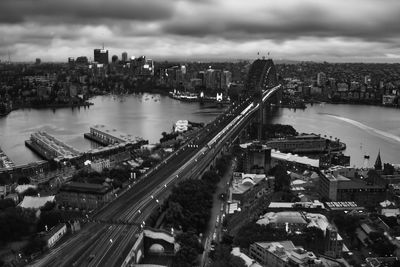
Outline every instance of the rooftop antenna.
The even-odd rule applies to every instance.
[[[103,49],[104,51],[104,41],[102,44]]]

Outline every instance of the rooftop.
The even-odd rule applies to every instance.
[[[305,156],[300,156],[296,154],[287,153],[283,153],[277,150],[273,150],[275,149],[271,150],[271,157],[274,159],[287,161],[297,163],[314,167],[319,167],[319,160],[317,159],[312,159]]]
[[[241,177],[239,178],[234,178],[232,184],[232,193],[235,194],[242,194],[254,186],[267,178],[265,174],[249,174],[241,173]]]
[[[46,231],[45,236],[48,236],[46,237],[50,238],[55,234],[61,229],[67,226],[66,225],[65,223],[61,223],[57,225],[52,228],[47,232]]]
[[[246,266],[249,267],[262,267],[261,265],[256,262],[256,261],[245,254],[241,252],[239,247],[234,247],[231,252],[234,256],[240,257],[245,263]]]
[[[119,131],[113,128],[103,125],[95,125],[91,127],[91,128],[97,131],[102,132],[111,136],[115,138],[116,139],[120,140],[120,142],[135,143],[143,140],[142,138],[138,137],[125,133]]]
[[[43,131],[37,131],[39,132],[32,133],[31,136],[31,140],[41,143],[45,145],[47,149],[54,151],[57,155],[66,158],[70,158],[78,156],[82,153],[81,152],[50,135]]]
[[[54,202],[55,200],[55,196],[38,197],[30,196],[25,196],[23,200],[19,205],[20,207],[25,208],[38,209],[42,207],[48,202]]]
[[[324,215],[316,213],[312,213],[293,211],[284,211],[282,212],[269,212],[262,216],[261,215],[260,219],[255,223],[263,225],[267,225],[272,223],[277,224],[302,224],[308,227],[317,227],[321,229],[321,230],[325,232],[326,228],[330,225],[327,218]]]

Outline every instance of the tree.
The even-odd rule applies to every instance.
[[[285,230],[277,228],[272,228],[267,225],[260,225],[254,222],[249,222],[241,227],[238,231],[235,237],[233,242],[234,244],[246,249],[253,243],[259,241],[271,241],[284,240],[287,236]]]
[[[177,225],[174,223],[182,221],[184,216],[182,207],[179,203],[172,201],[171,201],[168,203],[168,207],[165,213],[165,219],[170,222],[173,222],[175,227],[177,228],[179,225]]]
[[[335,214],[332,218],[335,224],[339,229],[340,231],[344,231],[345,232],[349,235],[352,236],[355,231],[360,224],[360,218],[357,216],[350,216],[346,215],[343,213],[338,213],[340,214]]]
[[[11,199],[0,199],[0,211],[3,210],[4,210],[11,207],[15,207],[15,202]]]
[[[214,267],[227,267],[225,266],[234,267],[244,267],[246,266],[244,261],[239,257],[232,255],[231,252],[232,249],[231,246],[225,244],[221,244],[216,247],[216,250],[214,254],[214,260],[211,266]]]
[[[43,207],[42,206],[40,210],[43,212],[51,211],[53,208],[54,210],[54,208],[56,204],[54,201],[48,201],[48,203],[47,201]]]
[[[28,184],[30,183],[30,180],[25,176],[20,177],[18,179],[18,183],[19,185]]]
[[[31,187],[29,188],[22,193],[23,196],[37,196],[38,194],[38,190],[34,188]]]
[[[368,171],[367,174],[366,182],[371,185],[375,184],[379,181],[380,177],[380,176],[376,170],[372,169]]]
[[[175,187],[172,190],[168,203],[178,203],[182,208],[183,216],[181,220],[176,220],[172,215],[165,221],[173,225],[181,225],[184,231],[188,230],[189,228],[193,228],[199,233],[204,232],[210,217],[210,210],[212,206],[212,193],[208,184],[202,180],[187,180],[180,183]],[[166,211],[173,215],[174,211]],[[168,210],[171,207],[167,207]]]
[[[30,233],[31,229],[35,222],[35,218],[33,213],[28,211],[24,211],[23,209],[16,207],[10,207],[0,212],[0,242],[6,242],[18,240],[22,237]]]
[[[388,163],[384,163],[383,174],[386,175],[393,175],[395,171],[395,169],[393,165]]]
[[[178,252],[174,261],[174,265],[172,266],[193,266],[197,260],[198,255],[203,252],[203,249],[200,243],[196,234],[192,232],[186,232],[179,234],[176,239],[176,240],[181,247],[181,248]]]
[[[38,236],[34,236],[29,240],[27,245],[23,248],[25,254],[30,255],[36,252],[42,252],[46,245],[46,243],[42,238]]]
[[[49,230],[53,227],[59,224],[62,220],[62,215],[60,211],[56,210],[52,211],[45,211],[41,212],[40,218],[38,222],[37,227],[38,231],[45,231],[47,225],[47,230]]]

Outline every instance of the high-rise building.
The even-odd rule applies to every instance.
[[[108,54],[108,50],[104,49],[94,49],[94,61],[101,64],[108,64],[109,62]]]
[[[127,52],[123,52],[122,55],[121,60],[123,61],[121,62],[125,62],[124,63],[128,61],[128,56]]]
[[[224,71],[222,72],[221,83],[221,89],[225,91],[227,90],[232,81],[232,73],[229,71]]]
[[[331,225],[329,225],[326,229],[325,234],[324,243],[324,254],[327,256],[334,258],[339,258],[342,256],[343,244],[343,240],[341,236],[339,234],[336,228]]]
[[[75,62],[78,64],[88,64],[88,60],[86,56],[81,56],[77,58]]]
[[[36,58],[35,63],[37,64],[41,64],[41,59],[40,58]]]
[[[319,72],[317,75],[317,85],[320,86],[324,86],[326,83],[326,74],[322,72]]]
[[[118,60],[118,56],[117,55],[113,55],[112,58],[112,63],[116,63]]]
[[[257,142],[254,142],[246,147],[245,149],[243,166],[244,172],[249,173],[260,173],[258,174],[266,173],[270,170],[271,162],[271,148],[267,147],[267,146]]]

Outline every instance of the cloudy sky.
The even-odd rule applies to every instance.
[[[93,48],[101,48],[103,41],[111,56],[116,53],[119,57],[124,50],[131,56],[145,55],[155,59],[251,59],[256,57],[258,51],[265,55],[269,50],[273,59],[283,59],[343,62],[400,62],[400,0],[139,0],[0,0],[0,60],[6,60],[9,52],[13,61],[33,61],[37,56],[44,61],[66,61],[68,57],[76,57],[82,55],[93,58]]]

